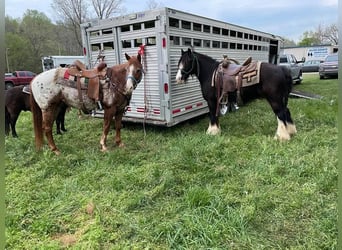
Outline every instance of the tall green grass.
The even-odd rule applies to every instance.
[[[42,153],[35,152],[31,113],[22,113],[17,124],[18,139],[5,138],[6,202],[6,249],[59,249],[65,247],[72,249],[337,249],[337,129],[338,79],[320,80],[316,74],[304,75],[303,83],[294,88],[322,95],[321,100],[309,100],[301,98],[290,98],[289,105],[298,133],[288,142],[280,142],[273,139],[277,125],[275,117],[266,101],[262,99],[254,101],[220,119],[222,131],[221,136],[209,136],[205,134],[208,124],[208,118],[204,116],[171,128],[147,126],[145,135],[142,125],[126,123],[122,131],[122,137],[126,146],[122,149],[114,146],[114,130],[110,134],[110,151],[104,154],[100,150],[99,142],[102,131],[102,120],[94,118],[79,119],[75,110],[68,113],[66,119],[67,132],[60,136],[55,135],[56,144],[63,153],[57,157],[45,147]]]

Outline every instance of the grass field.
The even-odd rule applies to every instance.
[[[256,100],[221,118],[221,136],[209,136],[205,134],[208,124],[208,118],[204,116],[171,128],[146,126],[146,136],[141,124],[126,124],[122,130],[122,137],[126,147],[116,148],[113,142],[114,130],[110,134],[110,151],[105,154],[100,151],[99,142],[102,130],[102,119],[86,118],[79,120],[75,109],[68,113],[66,119],[67,132],[61,136],[55,136],[56,143],[63,155],[56,156],[45,147],[43,152],[35,153],[30,112],[21,113],[17,125],[18,139],[5,138],[6,224],[6,249],[58,249],[67,247],[71,249],[309,249],[337,249],[337,135],[338,79],[319,80],[316,74],[304,75],[303,83],[294,88],[322,95],[322,100],[309,100],[301,98],[290,98],[289,105],[298,133],[288,142],[280,142],[273,139],[277,124],[275,117],[265,100]]]

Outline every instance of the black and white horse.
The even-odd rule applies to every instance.
[[[253,86],[244,88],[253,88],[253,93],[257,96],[266,98],[272,108],[273,111],[277,117],[278,125],[275,136],[276,139],[283,140],[289,140],[291,136],[297,132],[287,105],[288,105],[288,98],[292,88],[292,79],[290,73],[287,68],[264,62],[262,62],[260,68],[260,79],[259,83]],[[218,91],[216,86],[221,86],[218,84],[212,84],[213,74],[219,65],[221,63],[206,55],[193,51],[190,48],[186,51],[181,50],[181,56],[178,63],[178,71],[176,77],[177,83],[185,83],[190,75],[195,75],[198,79],[200,83],[203,96],[208,103],[209,111],[210,121],[207,133],[214,135],[220,133],[219,119],[217,113],[218,97],[217,95]],[[242,91],[242,100],[247,98],[243,94],[250,91]]]

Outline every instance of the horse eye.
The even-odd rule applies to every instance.
[[[137,69],[136,72],[136,73],[140,73],[141,71],[141,69]]]

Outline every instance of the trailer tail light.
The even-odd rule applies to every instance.
[[[167,94],[168,94],[169,89],[168,84],[169,83],[164,83],[164,93]]]
[[[166,38],[163,38],[162,41],[162,47],[165,48],[166,48]]]
[[[85,57],[86,55],[86,49],[87,48],[83,47],[83,53]]]

